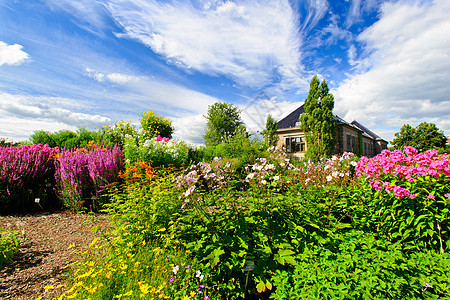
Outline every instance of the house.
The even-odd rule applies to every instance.
[[[387,149],[388,142],[377,135],[360,123],[356,121],[349,123],[335,114],[332,119],[336,122],[336,138],[335,153],[351,152],[368,157],[373,157],[380,153],[383,149]],[[278,122],[278,140],[277,147],[285,147],[287,152],[291,154],[295,158],[299,159],[304,157],[307,148],[306,137],[300,128],[300,115],[305,112],[303,105]]]

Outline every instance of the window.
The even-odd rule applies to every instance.
[[[287,138],[286,139],[286,152],[291,153],[301,152],[305,152],[306,148],[305,139],[304,137],[289,137]]]

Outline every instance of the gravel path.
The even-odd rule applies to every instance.
[[[0,216],[0,227],[9,230],[20,230],[24,229],[27,237],[25,244],[20,248],[12,263],[0,270],[0,299],[35,299],[40,296],[47,296],[44,286],[62,284],[64,279],[63,268],[74,259],[73,249],[80,250],[84,247],[89,245],[98,234],[91,233],[91,228],[96,225],[91,221],[81,224],[91,217],[87,215],[77,214],[67,212],[60,212],[21,216]],[[97,216],[95,222],[103,228],[107,228],[109,221],[103,216]],[[71,249],[67,248],[75,242],[75,247]]]

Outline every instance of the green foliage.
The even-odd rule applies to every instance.
[[[105,145],[111,146],[118,145],[122,147],[125,145],[125,138],[128,136],[134,137],[137,133],[137,128],[133,125],[131,121],[125,122],[127,121],[121,121],[116,123],[110,126],[106,126],[101,129],[102,137]]]
[[[335,123],[332,119],[333,115],[332,113],[334,106],[334,97],[329,91],[327,84],[324,79],[321,85],[316,75],[311,79],[309,94],[304,103],[305,113],[300,116],[300,127],[306,136],[307,145],[306,158],[316,162],[325,157],[330,157],[333,152],[335,143]]]
[[[20,232],[14,231],[8,231],[0,227],[0,269],[6,265],[11,262],[15,254],[20,246],[25,240],[26,236],[24,231]]]
[[[19,144],[20,143],[16,143],[3,138],[0,138],[0,147],[18,146]]]
[[[146,139],[150,139],[155,137],[159,135],[163,137],[171,138],[174,128],[171,121],[166,118],[160,116],[154,111],[149,111],[141,113],[140,121],[140,127],[143,131],[143,137]]]
[[[263,130],[262,134],[264,137],[265,142],[270,146],[276,146],[278,141],[278,136],[276,132],[278,128],[278,124],[276,120],[269,114],[267,117],[265,129]]]
[[[30,137],[30,142],[33,144],[46,144],[53,148],[56,147],[69,149],[73,149],[79,147],[85,147],[88,143],[92,141],[97,142],[101,142],[102,138],[102,135],[100,131],[90,131],[85,128],[80,128],[75,132],[68,130],[61,130],[53,133],[46,131],[42,130],[38,130],[33,132]]]
[[[166,166],[164,167],[174,166],[179,167],[184,164],[188,163],[189,154],[189,150],[187,146],[184,142],[166,138],[157,137],[149,139],[146,139],[144,134],[141,134],[133,136],[127,136],[125,139],[124,152],[127,165],[140,161],[141,162],[148,162],[154,167],[159,167]]]
[[[441,130],[433,123],[422,122],[416,128],[412,127],[408,124],[403,125],[400,132],[396,133],[392,145],[397,149],[403,149],[404,146],[410,146],[415,148],[421,152],[432,149],[439,149],[443,150],[446,146],[446,138],[442,130]]]
[[[109,194],[112,199],[106,211],[113,221],[114,230],[105,236],[110,242],[91,259],[79,262],[73,274],[68,296],[96,299],[128,298],[199,299],[249,299],[444,299],[450,295],[450,256],[446,247],[441,252],[434,241],[439,241],[439,225],[442,243],[448,241],[447,227],[449,190],[441,178],[428,177],[414,183],[415,201],[401,200],[381,191],[376,191],[358,172],[357,158],[351,155],[337,156],[313,164],[305,161],[296,168],[281,153],[273,152],[266,157],[259,158],[237,172],[237,165],[217,158],[210,163],[201,162],[181,172],[164,169],[158,171],[143,163],[129,167],[124,175],[125,184],[110,187]],[[393,170],[388,171],[390,182],[401,179]],[[237,155],[239,151],[230,146],[231,151],[221,147],[221,152]],[[437,195],[433,202],[422,197],[424,193]],[[425,227],[438,221],[431,232]],[[440,160],[443,169],[446,160]]]
[[[277,270],[273,280],[276,290],[271,296],[272,299],[435,299],[448,294],[450,290],[450,255],[446,254],[441,256],[433,252],[422,252],[409,255],[405,255],[398,244],[393,244],[386,240],[380,239],[370,233],[359,231],[353,231],[341,234],[333,234],[331,239],[323,246],[315,245],[306,249],[296,257],[297,265],[287,270]]]
[[[205,117],[207,121],[206,130],[204,136],[206,146],[215,146],[234,136],[239,133],[245,133],[245,129],[244,124],[240,116],[241,110],[237,109],[239,108],[229,103],[219,101],[208,107],[208,111]]]
[[[33,132],[30,137],[30,140],[32,144],[41,144],[45,145],[46,144],[53,148],[57,146],[55,141],[54,141],[52,136],[53,134],[47,131],[41,130],[37,130]]]
[[[160,229],[167,227],[172,215],[180,210],[183,200],[178,199],[178,193],[173,187],[172,176],[168,175],[168,171],[159,171],[163,173],[155,174],[147,172],[150,176],[145,176],[146,174],[131,176],[124,185],[114,186],[109,190],[110,199],[110,203],[105,205],[105,212],[108,213],[116,224],[116,231],[120,238],[125,244],[129,242],[138,243],[155,239],[158,234]],[[128,169],[133,171],[133,166]]]

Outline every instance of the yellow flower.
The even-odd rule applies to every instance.
[[[46,285],[44,289],[47,290],[55,288],[54,287],[54,285]]]
[[[133,290],[130,290],[130,291],[122,295],[125,296],[131,296],[133,294]]]
[[[42,296],[39,296],[39,297],[34,300],[41,300],[42,298]]]
[[[93,267],[95,263],[92,261],[88,261],[86,264],[87,266],[92,267]]]
[[[76,297],[77,296],[77,292],[73,293],[75,294],[69,295],[67,297],[68,299],[72,299]]]
[[[139,287],[142,294],[143,293],[144,295],[148,293],[149,291],[149,285],[147,284],[143,284],[139,283]]]
[[[75,247],[75,243],[71,243],[73,244],[69,245],[68,249],[72,249],[71,248]]]
[[[190,300],[190,299],[187,295],[185,296],[180,300]]]

